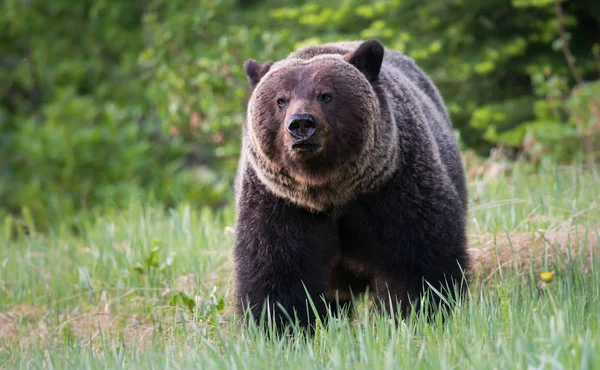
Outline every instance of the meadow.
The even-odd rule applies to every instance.
[[[18,223],[8,216],[0,227],[0,368],[93,369],[116,368],[341,369],[600,369],[600,259],[596,258],[600,244],[600,172],[598,167],[582,165],[560,166],[550,161],[535,168],[523,163],[506,163],[492,159],[482,163],[466,158],[470,197],[469,230],[470,246],[481,251],[468,298],[449,313],[441,313],[431,322],[416,314],[395,326],[388,315],[375,312],[366,300],[358,299],[354,318],[332,319],[328,326],[318,328],[314,337],[269,338],[254,327],[244,329],[232,310],[232,265],[230,254],[233,241],[234,211],[232,205],[218,211],[182,205],[174,209],[134,201],[125,209],[108,210],[93,218],[83,218],[74,226],[66,222],[41,233],[32,222]],[[517,264],[504,263],[511,250],[520,256]]]

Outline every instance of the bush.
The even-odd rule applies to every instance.
[[[228,192],[227,184],[212,171],[184,168],[184,161],[195,149],[195,144],[165,130],[157,111],[162,108],[153,102],[152,77],[138,61],[145,47],[143,14],[147,13],[143,3],[95,1],[88,0],[79,2],[7,1],[0,4],[0,28],[8,31],[0,33],[0,87],[0,159],[2,166],[0,173],[0,213],[20,213],[26,208],[40,227],[46,227],[52,219],[63,219],[75,215],[77,211],[112,205],[122,206],[132,197],[157,200],[169,205],[181,200],[198,200],[208,205],[221,203]]]

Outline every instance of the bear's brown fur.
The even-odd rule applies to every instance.
[[[311,46],[298,50],[282,61],[262,65],[252,60],[245,62],[244,69],[253,90],[242,135],[242,150],[236,183],[237,218],[235,256],[238,301],[241,309],[249,306],[254,317],[265,307],[272,309],[275,317],[296,316],[302,326],[307,326],[314,320],[306,303],[307,293],[311,297],[319,315],[324,316],[328,304],[349,299],[351,291],[357,294],[369,287],[390,308],[420,298],[430,285],[450,295],[461,282],[468,264],[465,230],[467,195],[462,164],[449,117],[437,89],[412,60],[393,50],[387,50],[376,40]]]

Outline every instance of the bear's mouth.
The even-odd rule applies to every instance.
[[[304,152],[313,153],[319,149],[320,148],[320,144],[304,141],[298,141],[292,145],[292,149],[296,152]]]

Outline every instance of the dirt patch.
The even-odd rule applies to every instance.
[[[536,274],[546,271],[553,271],[563,269],[574,261],[581,261],[584,269],[589,269],[592,261],[598,257],[600,244],[600,230],[578,226],[574,226],[546,231],[524,232],[513,232],[507,235],[486,235],[482,238],[488,240],[479,248],[470,248],[469,252],[472,259],[472,269],[471,273],[473,278],[480,281],[489,279],[502,271],[507,273],[516,271],[519,275],[525,275],[533,269]]]

